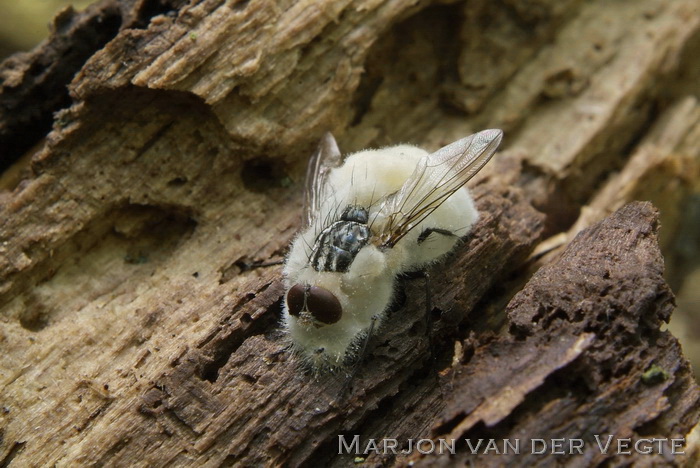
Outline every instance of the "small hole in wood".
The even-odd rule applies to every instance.
[[[286,181],[289,179],[280,162],[267,158],[259,158],[246,162],[242,169],[241,174],[242,181],[246,189],[253,192],[263,192],[276,187],[284,186]]]

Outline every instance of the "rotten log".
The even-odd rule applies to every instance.
[[[484,434],[500,439],[517,439],[519,434],[528,434],[522,444],[532,446],[532,439],[583,439],[585,450],[571,454],[563,444],[556,451],[570,455],[559,460],[570,466],[596,466],[606,461],[617,467],[645,457],[638,453],[627,457],[611,449],[607,455],[599,450],[595,436],[638,439],[682,438],[696,420],[700,393],[677,342],[669,332],[661,330],[661,325],[669,320],[675,299],[663,278],[663,261],[658,246],[658,215],[648,203],[634,203],[624,207],[605,220],[581,232],[557,260],[539,270],[506,307],[512,332],[507,336],[485,344],[469,342],[467,352],[445,375],[445,409],[439,420],[438,432],[447,431],[454,438]],[[471,460],[481,466],[506,462],[527,466],[541,462],[542,455],[524,452],[519,456],[511,453],[512,459],[482,457]],[[670,442],[665,440],[665,454],[647,455],[645,461],[662,465],[673,461]],[[552,455],[551,441],[546,450]]]
[[[13,165],[0,178],[0,402],[0,460],[7,465],[163,465],[352,464],[356,455],[338,455],[338,435],[406,439],[447,437],[550,438],[613,434],[619,437],[685,437],[698,420],[698,388],[674,338],[658,327],[671,316],[672,296],[662,277],[663,262],[657,246],[657,216],[648,204],[629,205],[574,239],[576,233],[634,199],[651,199],[661,207],[663,244],[669,253],[681,229],[683,206],[698,188],[700,110],[694,90],[700,21],[694,1],[581,2],[577,1],[292,2],[242,1],[165,2],[104,0],[81,14],[68,11],[58,17],[51,38],[34,52],[9,59],[0,68],[0,136],[3,166]],[[451,258],[432,268],[435,359],[427,349],[422,288],[405,280],[387,326],[378,332],[345,400],[338,398],[342,375],[309,375],[286,350],[278,324],[283,291],[279,267],[249,269],[250,264],[281,258],[299,225],[304,165],[321,133],[332,129],[344,151],[409,141],[431,150],[485,127],[501,127],[507,132],[503,149],[470,186],[482,219]],[[567,463],[575,465],[651,460],[648,456],[590,453],[575,457],[521,455],[508,460],[515,465]],[[462,444],[456,457],[361,453],[365,462],[445,464],[472,459]],[[685,463],[687,458],[652,455],[657,463]],[[503,457],[478,456],[478,463],[502,463]],[[66,54],[82,43],[83,55]],[[669,193],[654,188],[666,184],[676,187]],[[50,134],[41,124],[53,120]]]

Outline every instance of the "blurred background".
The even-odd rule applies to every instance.
[[[684,207],[684,221],[676,243],[665,248],[664,254],[667,264],[666,278],[676,294],[678,307],[669,326],[674,335],[681,340],[686,356],[692,361],[696,377],[700,377],[700,193],[696,193]],[[0,62],[13,53],[30,50],[48,36],[51,19],[60,11],[70,5],[76,10],[82,10],[94,0],[0,0]],[[700,77],[700,59],[698,61],[696,76]]]
[[[95,0],[76,0],[72,1],[62,0],[0,0],[0,60],[17,51],[28,51],[48,36],[48,26],[52,18],[61,10],[69,5],[73,5],[74,9],[81,10]]]

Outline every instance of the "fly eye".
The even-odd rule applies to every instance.
[[[306,291],[307,287],[296,283],[288,292],[287,295],[287,304],[289,312],[292,316],[298,317],[304,307],[305,298],[304,298]]]
[[[317,320],[325,324],[332,324],[337,322],[341,319],[342,313],[342,307],[339,301],[333,293],[324,288],[316,286],[311,286],[308,291],[307,300],[307,307],[312,316]]]
[[[329,325],[338,321],[343,314],[343,309],[338,299],[333,293],[326,289],[318,286],[310,286],[306,300],[306,304],[314,318],[320,322]]]
[[[326,289],[321,287],[296,284],[287,292],[287,304],[289,313],[297,318],[303,310],[308,310],[315,320],[325,324],[333,324],[340,320],[342,313],[342,307],[339,301],[333,293]]]

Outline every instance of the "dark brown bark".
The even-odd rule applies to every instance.
[[[453,366],[443,377],[445,408],[434,433],[472,439],[475,445],[478,438],[522,439],[525,454],[498,457],[484,456],[471,458],[479,464],[510,462],[521,467],[544,462],[548,456],[574,466],[591,466],[607,461],[617,466],[634,460],[664,464],[672,461],[670,442],[664,442],[667,456],[634,454],[630,456],[615,455],[617,439],[682,438],[692,427],[698,417],[700,393],[676,340],[660,327],[669,319],[674,306],[673,294],[663,280],[663,260],[657,245],[658,215],[649,203],[635,203],[626,206],[605,220],[581,232],[557,260],[538,271],[507,307],[511,331],[510,335],[485,343],[469,341],[466,361]],[[559,457],[551,455],[551,439],[583,439],[585,449],[581,455]],[[549,455],[527,454],[533,438],[548,440]],[[608,454],[602,454],[594,437],[597,433],[604,440],[610,433],[616,437]],[[559,452],[568,450],[568,440]]]

